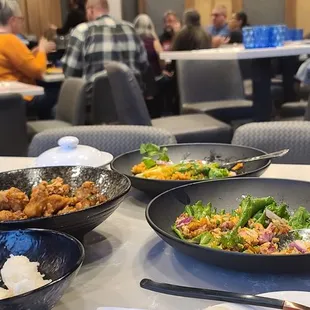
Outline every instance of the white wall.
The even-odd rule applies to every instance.
[[[121,19],[122,19],[122,0],[109,0],[110,10],[111,17],[112,16],[116,18]]]

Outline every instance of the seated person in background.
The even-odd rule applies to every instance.
[[[227,21],[227,10],[226,6],[222,5],[217,5],[212,11],[212,25],[207,28],[207,32],[212,36],[212,46],[214,47],[218,47],[229,42],[229,38],[230,32]]]
[[[51,29],[56,31],[57,35],[62,35],[64,36],[70,33],[71,29],[75,28],[78,25],[85,22],[86,21],[85,4],[85,0],[70,0],[69,3],[69,13],[66,20],[64,25],[62,28],[58,28],[58,27],[54,25],[50,25]]]
[[[229,43],[241,43],[243,42],[243,38],[242,29],[245,27],[249,26],[248,21],[248,17],[246,13],[242,12],[236,12],[238,13],[234,13],[230,21],[229,22],[230,35],[230,39]]]
[[[171,49],[173,39],[176,34],[181,28],[181,24],[179,19],[176,13],[172,11],[167,11],[164,15],[164,31],[162,35],[161,35],[159,39],[164,51],[170,51]]]
[[[64,73],[66,77],[82,77],[89,81],[96,73],[104,71],[104,62],[109,61],[117,61],[125,64],[137,75],[143,77],[149,66],[146,50],[140,38],[136,33],[132,25],[126,22],[117,20],[109,15],[109,6],[107,0],[88,0],[86,5],[87,17],[90,22],[81,24],[72,31],[69,40],[66,52],[62,60]]]
[[[184,13],[183,19],[184,25],[180,32],[176,36],[172,46],[172,51],[183,51],[203,49],[208,49],[212,47],[212,39],[211,35],[206,32],[201,26],[201,18],[199,13],[195,10],[189,10]],[[180,114],[180,106],[179,101],[177,97],[173,110],[173,114]],[[174,93],[178,96],[178,91],[177,80],[178,79],[174,78]],[[172,67],[175,73],[176,69],[175,61],[172,62]]]
[[[43,38],[40,41],[38,47],[30,51],[24,43],[17,36],[17,34],[22,33],[23,25],[23,17],[19,5],[17,1],[5,0],[0,0],[0,34],[1,38],[0,43],[0,81],[17,81],[29,84],[35,84],[35,79],[41,79],[47,68],[47,53],[55,49],[55,44],[49,42]],[[52,109],[56,102],[57,98],[46,95],[34,97],[25,97],[29,107],[36,110],[40,119],[50,119]]]
[[[212,25],[207,28],[207,31],[213,36],[217,36],[228,37],[230,32],[229,29],[227,21],[227,8],[223,5],[217,5],[212,11],[211,18],[212,16]]]
[[[147,52],[149,62],[156,80],[157,88],[158,94],[157,92],[156,100],[147,101],[149,111],[152,118],[156,118],[161,116],[164,108],[164,103],[163,92],[164,94],[168,85],[169,87],[169,81],[172,75],[168,71],[164,70],[165,66],[165,62],[160,60],[159,55],[163,50],[163,49],[157,36],[154,25],[150,17],[145,14],[141,14],[135,19],[134,24],[135,29],[137,33],[141,38],[143,42]]]
[[[212,39],[210,35],[201,27],[201,17],[197,10],[192,9],[185,12],[183,18],[184,22],[184,26],[181,30],[176,36],[173,43],[172,48],[173,51],[185,51],[201,49],[208,49],[212,47]]]

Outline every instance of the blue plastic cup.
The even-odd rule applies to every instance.
[[[255,48],[264,48],[269,47],[270,27],[262,25],[263,26],[257,26],[253,27],[254,29],[254,42]]]
[[[243,35],[243,43],[245,48],[247,49],[251,49],[255,48],[254,37],[254,31],[253,27],[245,27],[242,29]]]
[[[304,34],[304,33],[303,29],[288,29],[288,33],[287,38],[288,41],[299,41],[303,40]]]
[[[287,27],[284,25],[273,25],[269,27],[269,42],[268,46],[271,47],[279,47],[284,45],[284,42],[286,38]]]
[[[303,29],[295,29],[295,40],[298,41],[302,41],[304,37],[304,33]]]

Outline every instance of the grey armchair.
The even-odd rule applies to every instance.
[[[232,120],[251,117],[252,113],[252,101],[245,100],[245,93],[238,60],[222,60],[218,61],[214,60],[181,60],[177,62],[177,76],[181,102],[184,113],[189,113],[193,112],[206,113],[224,121],[230,121]]]
[[[176,140],[174,136],[167,131],[147,126],[115,126],[111,125],[107,126],[102,125],[100,126],[82,126],[66,128],[61,128],[45,131],[36,135],[31,142],[29,149],[29,156],[35,157],[49,149],[57,146],[57,141],[64,136],[75,136],[80,140],[80,144],[88,145],[96,148],[102,151],[106,151],[116,156],[139,148],[142,143],[154,143],[159,145],[170,144],[175,144]]]
[[[58,101],[56,107],[56,120],[36,121],[27,122],[29,134],[32,136],[38,133],[48,129],[68,127],[80,125],[85,125],[86,87],[86,81],[82,79],[78,78],[67,78],[64,82],[61,89]]]
[[[151,120],[139,85],[133,73],[126,65],[115,62],[106,63],[106,69],[113,96],[113,102],[106,102],[108,109],[108,105],[114,104],[113,111],[115,111],[115,122],[119,122],[120,124],[152,126],[158,128],[165,129],[175,136],[179,143],[210,142],[217,142],[230,143],[232,135],[232,128],[228,125],[208,115],[202,114],[184,115],[172,117],[165,117]]]
[[[310,164],[310,122],[307,121],[303,122],[298,121],[292,122],[286,121],[284,122],[252,123],[239,127],[236,131],[232,143],[234,144],[248,146],[258,148],[268,152],[278,151],[279,150],[289,148],[290,152],[284,157],[274,161],[275,163],[292,164]]]

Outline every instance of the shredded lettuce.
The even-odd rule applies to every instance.
[[[299,229],[310,228],[310,213],[303,207],[299,207],[299,208],[292,216],[289,220],[289,225],[294,229]]]

